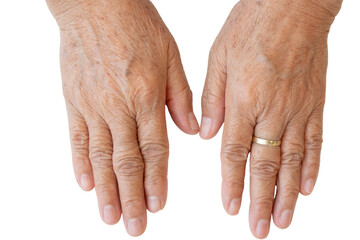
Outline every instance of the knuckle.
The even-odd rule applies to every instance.
[[[119,155],[115,157],[114,158],[113,167],[116,175],[121,176],[127,177],[130,176],[135,176],[139,174],[142,174],[144,170],[144,163],[140,156],[136,156]]]
[[[147,162],[152,162],[156,163],[160,161],[162,161],[166,158],[167,159],[169,155],[169,147],[167,143],[149,143],[151,142],[143,144],[142,144],[140,148],[141,148],[141,152],[144,158]]]
[[[156,86],[152,81],[145,80],[143,77],[142,80],[140,80],[142,84],[141,86],[138,86],[138,90],[140,90],[140,93],[139,91],[140,96],[145,96],[143,97],[149,96],[150,98],[154,96],[155,91],[154,90]],[[145,99],[147,99],[146,97]]]
[[[203,106],[210,105],[215,105],[215,106],[219,105],[219,101],[220,102],[223,100],[222,97],[219,96],[212,92],[210,89],[206,88],[203,93],[202,98],[202,104]]]
[[[221,155],[224,163],[233,165],[231,164],[242,165],[240,166],[246,165],[246,161],[248,156],[249,151],[249,147],[246,146],[242,144],[225,144],[222,149]]]
[[[153,90],[157,90],[160,83],[158,80],[157,76],[150,74],[138,74],[135,78],[135,76],[130,78],[132,89],[136,95],[140,97],[143,96],[145,97],[149,95],[150,96],[154,95],[157,92]]]
[[[256,117],[253,115],[257,115],[260,113],[261,105],[258,100],[253,96],[259,96],[257,92],[256,87],[249,87],[247,86],[243,88],[240,88],[236,86],[233,86],[229,92],[229,98],[230,100],[225,102],[225,107],[227,108],[231,108],[235,105],[236,106],[239,113],[243,113],[243,116],[253,119]]]
[[[97,183],[95,188],[97,193],[98,194],[100,198],[107,198],[109,196],[113,196],[114,192],[114,186],[106,183]]]
[[[283,152],[282,154],[282,158],[281,165],[286,167],[297,168],[301,167],[301,164],[304,157],[304,153],[300,152]]]
[[[95,147],[94,147],[90,149],[89,157],[92,164],[95,168],[105,169],[111,167],[112,167],[112,160],[111,162],[112,156],[112,150],[103,148]]]
[[[244,178],[238,176],[230,175],[229,177],[229,175],[225,178],[224,179],[224,183],[231,189],[240,189],[240,190],[244,189]]]
[[[140,196],[128,196],[128,198],[123,200],[122,198],[121,202],[122,208],[129,210],[130,209],[139,209],[142,204],[143,204]]]
[[[192,97],[193,95],[191,90],[187,84],[186,85],[180,86],[178,86],[177,91],[172,94],[173,97],[176,96],[180,95],[181,96],[187,99],[192,99]]]
[[[167,97],[166,104],[167,106],[177,104],[176,99],[181,98],[185,99],[189,101],[193,101],[192,100],[193,95],[191,90],[188,85],[180,86],[180,85],[178,82],[179,85],[173,88],[178,90],[173,90],[174,92],[169,93]],[[173,84],[175,84],[174,82]]]
[[[267,159],[257,159],[253,161],[250,167],[250,173],[253,175],[263,178],[271,178],[276,177],[277,174],[280,168],[280,163],[276,161],[274,161]]]
[[[83,150],[86,148],[88,148],[89,138],[88,133],[80,130],[82,129],[77,129],[80,127],[74,127],[70,129],[70,136],[72,148],[75,150]]]
[[[257,197],[254,201],[255,204],[257,208],[262,209],[272,209],[273,205],[274,198],[271,196],[259,196],[261,197]]]
[[[159,104],[162,103],[163,99],[162,100],[163,97],[161,92],[156,89],[159,89],[155,87],[151,90],[145,90],[140,92],[142,93],[137,93],[133,95],[133,97],[134,105],[135,109],[141,110],[142,114],[142,115],[151,116],[158,111]]]
[[[318,170],[320,167],[320,159],[313,159],[315,160],[306,161],[305,164],[306,169],[311,170]]]
[[[321,133],[317,133],[319,134],[312,134],[307,137],[305,143],[307,151],[308,150],[321,150],[322,142],[323,142],[323,138]]]
[[[75,150],[72,151],[72,156],[74,167],[78,168],[82,168],[87,165],[87,161],[89,160],[87,149],[76,149],[78,150],[73,151]]]
[[[167,181],[167,177],[160,174],[150,174],[146,175],[144,180],[144,184],[148,187],[158,186],[165,185]]]
[[[281,187],[282,191],[282,196],[281,198],[285,200],[297,199],[299,192],[299,185],[293,185],[287,184]]]

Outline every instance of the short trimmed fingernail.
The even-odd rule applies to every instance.
[[[82,174],[80,180],[80,184],[81,188],[85,190],[89,190],[91,187],[91,180],[89,175],[87,174]]]
[[[116,210],[114,206],[110,205],[106,205],[104,208],[104,221],[108,224],[113,224],[116,220],[117,216],[116,218]]]
[[[314,180],[310,179],[308,180],[307,180],[304,187],[305,187],[305,191],[308,195],[309,194],[313,191],[314,185],[315,184]]]
[[[234,215],[238,214],[240,207],[241,202],[241,198],[237,198],[233,199],[230,203],[229,209],[228,211],[230,215]]]
[[[199,130],[199,126],[195,116],[193,112],[189,112],[188,115],[188,120],[190,124],[190,126],[192,130],[197,132]]]
[[[282,211],[282,212],[280,216],[279,222],[282,227],[288,227],[290,224],[292,219],[293,213],[293,211],[291,210],[286,210]]]
[[[161,210],[161,203],[159,198],[155,196],[149,196],[147,200],[147,204],[149,211],[153,213],[157,212]]]
[[[259,220],[256,227],[256,233],[257,237],[262,238],[266,237],[269,231],[269,227],[270,223],[269,220],[265,219],[261,219],[263,220]]]
[[[211,119],[207,117],[203,116],[201,122],[200,135],[202,138],[206,138],[210,135],[212,128],[212,119]]]
[[[129,219],[128,222],[128,231],[130,235],[135,236],[136,236],[142,233],[143,229],[142,224],[140,219],[136,218],[134,219]]]

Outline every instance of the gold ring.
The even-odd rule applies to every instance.
[[[252,142],[255,143],[262,145],[270,146],[274,146],[274,147],[282,145],[281,144],[281,140],[270,140],[259,138],[254,136]]]

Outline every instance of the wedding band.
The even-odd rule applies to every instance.
[[[280,146],[281,144],[281,140],[270,140],[259,138],[254,136],[252,142],[255,143],[262,145],[271,146]]]

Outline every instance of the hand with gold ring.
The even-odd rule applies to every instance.
[[[222,163],[222,197],[225,210],[232,215],[237,214],[241,205],[246,163],[250,151],[250,196],[251,200],[249,218],[251,231],[257,238],[265,238],[269,232],[271,215],[277,227],[286,228],[291,223],[298,194],[308,195],[312,192],[318,174],[322,139],[322,122],[325,94],[327,59],[327,38],[330,27],[341,6],[341,0],[325,0],[320,2],[313,0],[293,1],[284,0],[266,1],[241,0],[234,8],[210,51],[208,73],[202,97],[202,118],[200,134],[202,138],[209,139],[216,135],[220,127],[224,123],[221,157]],[[277,186],[274,199],[275,185]]]

